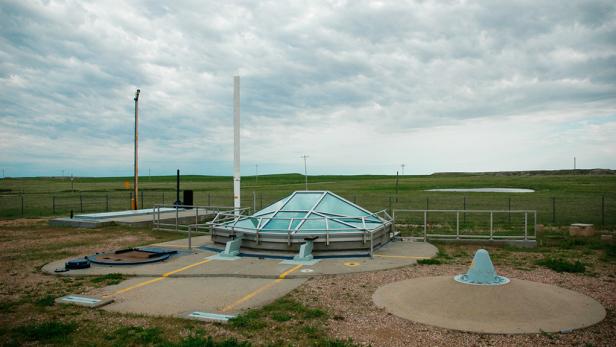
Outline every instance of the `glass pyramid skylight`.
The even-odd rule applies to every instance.
[[[376,215],[329,191],[297,191],[289,196],[249,216],[244,216],[226,224],[238,229],[257,230],[261,232],[284,233],[299,233],[312,234],[322,232],[357,232],[368,231],[378,228],[384,224],[383,220]]]

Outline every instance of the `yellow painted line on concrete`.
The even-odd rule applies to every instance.
[[[247,294],[241,298],[234,302],[224,307],[220,312],[227,312],[231,310],[237,306],[249,300],[260,293],[272,287],[286,278],[287,275],[300,269],[304,265],[300,264],[284,272],[278,276],[278,278],[271,282],[266,284]]]
[[[392,258],[411,259],[430,259],[430,257],[409,256],[403,256],[389,255],[385,255],[375,254],[373,255],[377,257]]]
[[[172,275],[209,262],[213,259],[207,259],[193,264],[191,264],[183,267],[163,274],[162,276],[146,281],[121,289],[111,294],[103,295],[103,297],[107,297],[124,293],[135,289],[155,283],[160,281]]]
[[[189,265],[188,265],[179,269],[168,272],[163,274],[162,277],[167,277],[173,274],[181,272],[191,268],[197,266],[210,262],[212,259],[208,259]]]
[[[116,295],[124,293],[141,287],[155,283],[165,279],[165,277],[159,277],[154,279],[139,283],[128,287],[117,291],[111,294],[105,295],[103,297]]]

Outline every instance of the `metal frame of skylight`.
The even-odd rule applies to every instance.
[[[386,219],[377,215],[380,213],[386,213],[386,209],[375,213],[371,213],[371,216],[354,216],[332,217],[317,213],[322,218],[307,218],[293,217],[287,218],[271,216],[272,217],[256,217],[244,215],[237,215],[233,212],[221,212],[209,223],[215,227],[229,227],[232,229],[239,229],[249,231],[253,231],[277,233],[291,230],[295,233],[300,234],[306,232],[326,231],[339,231],[344,232],[348,230],[353,231],[362,232],[366,231],[369,232],[391,222],[391,219]],[[300,230],[299,228],[307,221],[312,221],[325,220],[325,228],[307,229]],[[271,220],[276,220],[289,221],[286,228],[263,229]],[[368,229],[366,223],[366,219],[372,216],[379,219],[380,224],[372,228]],[[250,227],[237,226],[238,222],[252,219],[257,220],[257,224],[254,228]],[[349,227],[348,229],[333,228],[329,228],[328,221],[331,220]],[[355,226],[346,222],[339,220],[340,218],[349,219],[354,219],[362,223],[362,227]],[[291,228],[294,221],[301,221],[295,228]],[[282,211],[285,212],[305,212],[303,211]],[[265,222],[262,220],[268,220]]]

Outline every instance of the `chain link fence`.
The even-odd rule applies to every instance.
[[[348,191],[336,193],[352,202],[372,211],[387,209],[389,213],[395,209],[486,210],[537,210],[537,223],[548,225],[568,225],[574,223],[587,223],[605,227],[616,227],[616,193],[598,194],[583,194],[552,196],[545,193],[482,195],[478,193],[473,195],[416,192],[395,195],[377,192],[359,193]],[[46,193],[38,194],[8,194],[0,195],[0,217],[5,218],[48,216],[65,216],[71,212],[78,213],[129,210],[133,192],[119,191],[108,192],[77,192],[53,194]],[[241,199],[242,207],[248,207],[254,210],[259,210],[289,195],[291,191],[275,192],[242,191]],[[193,204],[205,206],[230,206],[234,203],[232,193],[201,191],[194,191]],[[157,204],[173,204],[176,200],[176,192],[171,190],[167,191],[143,191],[139,193],[139,208],[151,208]],[[498,216],[509,223],[510,214]],[[463,223],[472,221],[463,219]]]

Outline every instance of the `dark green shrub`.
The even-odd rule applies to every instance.
[[[585,265],[579,261],[571,262],[561,259],[549,258],[545,258],[536,261],[535,263],[553,270],[557,272],[581,273],[585,272]]]
[[[440,260],[436,259],[418,259],[417,262],[417,264],[424,265],[439,265],[443,263]]]
[[[66,339],[70,334],[76,330],[76,323],[66,323],[54,321],[50,321],[48,322],[38,323],[16,327],[15,332],[19,335],[21,335],[24,339],[34,341],[42,341]]]

